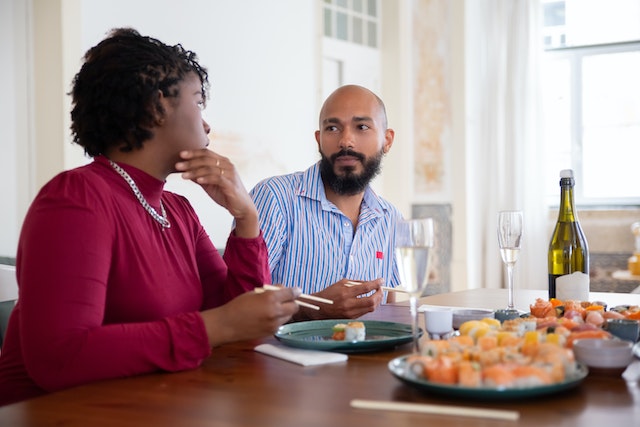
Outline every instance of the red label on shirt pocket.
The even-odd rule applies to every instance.
[[[383,252],[379,251],[376,251],[376,258],[379,259],[383,259],[384,257],[384,256]]]

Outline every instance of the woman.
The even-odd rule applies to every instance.
[[[269,281],[266,246],[259,229],[257,212],[231,161],[207,149],[209,127],[201,115],[208,89],[207,71],[199,65],[195,54],[179,46],[169,46],[130,29],[118,29],[86,53],[83,66],[74,79],[71,93],[73,102],[71,127],[74,139],[94,161],[85,166],[59,174],[42,188],[26,215],[20,237],[17,256],[17,275],[20,289],[18,302],[11,317],[0,360],[0,404],[5,404],[84,383],[163,370],[176,371],[198,367],[216,345],[272,334],[298,310],[294,300],[299,290],[286,289],[265,293],[247,292]],[[175,172],[200,185],[214,201],[226,208],[234,216],[235,226],[228,239],[223,260],[205,232],[187,199],[162,189],[168,175]]]

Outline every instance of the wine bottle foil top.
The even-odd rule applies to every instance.
[[[574,178],[573,171],[572,169],[565,169],[560,171],[560,178]]]

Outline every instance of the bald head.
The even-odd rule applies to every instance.
[[[367,115],[372,114],[374,115],[373,119],[379,124],[382,130],[386,130],[388,125],[385,105],[377,95],[367,88],[357,85],[346,85],[340,87],[330,94],[323,104],[320,111],[319,120],[320,129],[324,123],[330,116],[333,109],[339,105],[352,111],[356,115],[366,112]],[[376,108],[370,108],[373,104]]]

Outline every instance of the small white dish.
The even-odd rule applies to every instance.
[[[573,351],[577,361],[586,365],[590,368],[607,369],[620,369],[625,368],[633,361],[633,343],[624,340],[614,339],[597,339],[590,338],[576,340],[573,344]]]
[[[453,311],[447,307],[429,307],[424,309],[425,327],[427,332],[431,338],[440,339],[453,331]]]

